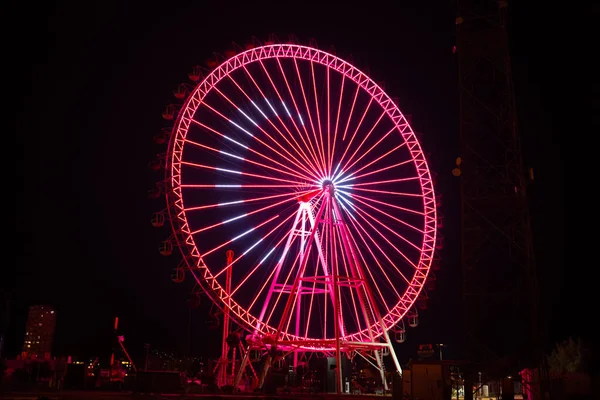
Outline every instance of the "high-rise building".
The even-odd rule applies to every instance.
[[[36,305],[29,308],[24,340],[23,351],[24,355],[30,356],[35,355],[38,357],[49,357],[51,353],[56,321],[56,312],[52,307],[45,305]]]

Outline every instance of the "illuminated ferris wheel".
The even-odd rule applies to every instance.
[[[384,91],[364,73],[335,55],[308,46],[275,43],[249,48],[218,63],[204,76],[198,67],[190,76],[195,86],[181,85],[175,94],[184,104],[169,106],[163,116],[174,121],[173,128],[161,137],[169,143],[164,159],[165,179],[162,185],[168,205],[166,211],[155,216],[157,226],[167,214],[173,228],[173,237],[163,243],[162,253],[169,254],[174,243],[181,249],[184,262],[179,270],[189,271],[211,299],[248,331],[249,345],[273,347],[299,355],[308,352],[320,352],[337,356],[359,354],[378,367],[384,377],[383,356],[390,354],[397,370],[402,371],[392,347],[394,337],[403,342],[403,319],[410,317],[409,324],[416,324],[415,304],[421,297],[435,255],[437,215],[433,184],[423,150],[405,117]],[[225,265],[222,261],[226,249],[236,252]]]

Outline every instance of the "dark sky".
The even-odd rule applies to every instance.
[[[150,227],[150,214],[161,209],[160,202],[148,200],[147,193],[155,178],[146,165],[158,150],[151,137],[162,128],[161,111],[171,100],[171,90],[185,80],[191,67],[230,47],[232,40],[242,45],[253,36],[265,40],[271,32],[284,39],[291,33],[307,44],[312,37],[325,51],[333,44],[341,58],[351,57],[359,68],[368,69],[375,81],[385,81],[387,93],[399,98],[402,111],[413,116],[414,129],[424,133],[424,142],[445,197],[447,249],[435,292],[417,330],[409,331],[410,344],[451,340],[455,328],[453,305],[458,297],[458,185],[450,174],[458,149],[456,62],[451,50],[454,43],[455,2],[412,2],[397,10],[373,1],[355,11],[339,11],[344,7],[299,3],[287,10],[279,3],[240,2],[240,7],[227,2],[162,3],[142,2],[56,2],[29,9],[13,9],[9,15],[21,28],[13,37],[10,62],[13,72],[3,78],[11,85],[12,132],[17,145],[4,152],[17,183],[7,193],[16,193],[16,229],[6,230],[16,241],[6,252],[14,261],[5,263],[0,278],[0,293],[11,299],[7,343],[8,354],[14,354],[21,347],[27,306],[40,303],[54,305],[58,313],[55,353],[89,355],[109,351],[112,317],[119,315],[128,346],[134,355],[142,354],[145,341],[159,347],[183,349],[187,337],[188,311],[184,303],[191,286],[172,284],[169,273],[179,260],[160,256],[156,245],[169,234]],[[563,268],[563,175],[558,141],[554,141],[558,115],[551,95],[561,81],[549,82],[553,67],[548,67],[548,39],[554,37],[549,23],[531,19],[534,10],[517,10],[513,18],[515,40],[513,59],[522,130],[528,145],[527,162],[536,167],[535,197],[538,207],[535,215],[537,259],[546,272],[552,294],[553,338],[583,333],[585,321],[566,323],[561,317],[563,312],[576,309],[567,303],[575,295],[567,290],[575,281]],[[219,339],[219,332],[204,329],[210,301],[204,297],[202,306],[192,312],[192,353],[201,354]]]

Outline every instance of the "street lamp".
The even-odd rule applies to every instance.
[[[443,359],[443,348],[445,345],[441,343],[435,345],[439,348],[439,360],[442,361]]]
[[[145,367],[145,371],[149,370],[148,369],[149,352],[150,344],[146,343],[144,346],[146,350]]]

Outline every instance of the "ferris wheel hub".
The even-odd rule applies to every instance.
[[[327,179],[323,181],[322,186],[323,190],[327,190],[331,192],[332,192],[336,189],[335,188],[333,181]]]

